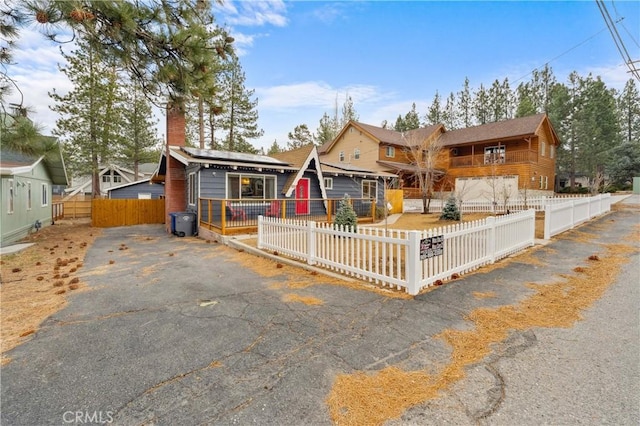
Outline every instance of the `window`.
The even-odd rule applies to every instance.
[[[8,183],[8,204],[8,208],[7,212],[11,215],[14,211],[14,180],[9,178]]]
[[[106,174],[104,175],[102,175],[102,182],[105,183],[109,183],[111,180],[111,176]]]
[[[548,189],[548,176],[540,176],[540,183],[539,188],[542,189]]]
[[[541,141],[540,144],[540,148],[541,156],[545,156],[546,154],[546,143],[543,141]]]
[[[48,184],[44,183],[42,185],[42,207],[48,206],[49,195],[49,191]]]
[[[27,182],[27,201],[26,199],[27,205],[27,210],[31,210],[32,208],[32,189],[31,182]]]
[[[276,177],[271,175],[232,174],[227,174],[227,199],[276,199]]]
[[[354,151],[354,159],[356,159],[356,160],[360,158],[360,151],[357,147]]]
[[[553,159],[555,155],[555,147],[554,145],[550,145],[550,158]]]
[[[197,194],[196,177],[195,173],[189,173],[188,178],[188,204],[191,205],[195,205],[197,200]]]
[[[114,175],[113,178],[113,182],[116,183],[121,183],[122,181],[122,176],[118,175]]]
[[[484,152],[484,164],[490,164],[505,163],[505,146],[493,146],[491,147],[485,147]]]
[[[152,199],[152,194],[150,193],[138,193],[138,199]]]
[[[333,189],[333,179],[331,178],[324,178],[324,183],[325,189]]]
[[[362,183],[362,198],[368,198],[373,200],[377,200],[377,181],[373,180],[363,180]]]
[[[386,157],[390,158],[394,158],[395,156],[395,148],[391,146],[387,146],[386,149]]]
[[[340,151],[339,154],[339,162],[344,162],[345,156],[344,151]]]

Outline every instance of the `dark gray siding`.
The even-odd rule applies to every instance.
[[[112,190],[110,192],[110,198],[115,199],[138,199],[138,193],[150,193],[152,199],[159,199],[164,193],[164,185],[159,183],[151,183],[147,181]]]
[[[200,198],[206,198],[223,199],[227,198],[226,191],[226,182],[228,173],[234,174],[241,173],[258,175],[256,174],[275,176],[277,188],[276,193],[276,198],[283,198],[282,192],[284,185],[288,179],[290,174],[289,172],[281,173],[277,171],[273,171],[267,170],[262,172],[258,172],[253,170],[234,170],[215,168],[204,168],[200,170]],[[319,185],[318,187],[318,195],[319,193]]]

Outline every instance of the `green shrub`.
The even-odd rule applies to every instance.
[[[354,232],[356,231],[357,227],[357,216],[350,202],[349,196],[346,193],[342,200],[340,200],[338,208],[335,216],[334,223],[334,229],[338,229],[339,226],[352,227]]]
[[[443,209],[442,213],[440,217],[441,220],[451,220],[460,221],[460,213],[455,197],[451,196],[448,199]]]

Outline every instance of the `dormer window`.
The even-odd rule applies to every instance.
[[[392,146],[387,146],[386,149],[386,157],[390,158],[394,158],[395,156],[395,148]]]

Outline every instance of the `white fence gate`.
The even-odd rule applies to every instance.
[[[454,274],[463,274],[534,245],[535,230],[535,210],[529,210],[519,213],[448,226],[426,231],[385,230],[380,228],[360,227],[355,233],[342,228],[336,229],[331,225],[285,219],[258,217],[258,248],[274,250],[279,253],[352,276],[381,284],[403,289],[414,296],[423,288],[431,285],[438,280],[446,280]],[[437,251],[421,251],[429,240],[438,241]]]

